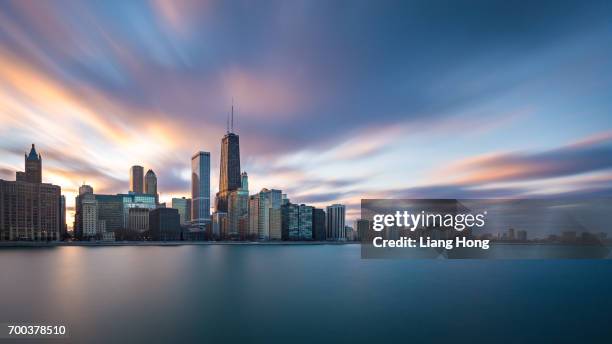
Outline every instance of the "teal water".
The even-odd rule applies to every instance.
[[[65,324],[71,333],[69,342],[120,343],[195,343],[238,342],[252,341],[269,343],[356,342],[483,342],[506,343],[542,342],[612,342],[612,263],[608,260],[361,260],[359,245],[259,245],[208,245],[204,246],[84,247],[0,249],[0,323],[25,322],[48,322]]]

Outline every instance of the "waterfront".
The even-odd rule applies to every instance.
[[[467,260],[361,260],[359,245],[186,245],[178,246],[0,248],[2,284],[0,300],[0,323],[19,322],[52,322],[68,326],[72,342],[126,343],[138,340],[152,342],[239,342],[248,340],[263,342],[332,342],[345,341],[374,343],[390,339],[417,342],[427,340],[460,342],[481,339],[493,342],[574,341],[609,342],[612,337],[609,321],[609,309],[612,304],[612,263],[608,260],[537,260],[533,261]]]

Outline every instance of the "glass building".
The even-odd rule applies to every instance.
[[[193,155],[191,162],[192,172],[192,223],[199,226],[209,224],[211,219],[210,214],[210,153],[201,151]]]
[[[172,208],[177,209],[179,213],[181,225],[188,225],[191,221],[191,206],[192,204],[191,199],[183,197],[181,198],[172,198]]]

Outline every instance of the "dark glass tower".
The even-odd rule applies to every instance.
[[[222,139],[220,168],[219,189],[216,201],[216,212],[227,212],[228,204],[228,195],[230,191],[235,191],[241,187],[240,151],[239,150],[239,136],[233,133],[233,106],[232,104],[231,117],[231,127],[228,122],[228,130]]]

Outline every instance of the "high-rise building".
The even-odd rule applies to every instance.
[[[227,132],[222,139],[220,163],[219,191],[217,194],[215,208],[216,211],[227,212],[228,202],[228,196],[229,192],[236,190],[241,187],[240,151],[239,150],[239,136],[233,132],[233,106],[232,104],[231,117],[231,127],[228,122]]]
[[[326,215],[324,209],[313,208],[313,239],[318,241],[322,241],[326,240]]]
[[[346,240],[345,231],[345,212],[346,214],[345,206],[340,204],[334,204],[327,207],[327,219],[326,224],[327,222],[326,231],[327,229],[326,238],[328,240]]]
[[[88,193],[81,196],[80,203],[81,216],[82,224],[82,239],[91,239],[95,238],[98,231],[98,224],[97,203],[93,194]]]
[[[143,187],[143,175],[144,171],[142,166],[135,165],[130,168],[130,191],[134,193],[142,194],[144,190]]]
[[[223,212],[215,212],[212,216],[212,230],[211,237],[215,240],[228,238],[228,220],[227,213]]]
[[[371,229],[371,223],[369,220],[365,219],[359,219],[356,221],[357,235],[357,240],[368,240],[370,235],[372,234]]]
[[[192,223],[197,226],[203,227],[210,223],[210,153],[201,151],[193,155],[191,162],[192,172]]]
[[[16,181],[10,181],[0,180],[0,240],[59,240],[61,233],[61,190],[59,186],[46,183],[42,183],[42,156],[37,153],[33,143],[29,154],[25,154],[25,172],[16,172]]]
[[[150,235],[152,240],[161,241],[171,241],[180,240],[181,238],[180,216],[177,209],[169,208],[159,208],[149,211],[149,221]]]
[[[237,239],[244,240],[248,238],[249,218],[249,199],[248,180],[248,176],[246,172],[241,173],[241,185],[237,190],[233,190],[228,193],[228,238],[225,239]]]
[[[105,223],[105,233],[117,233],[126,227],[124,224],[124,214],[123,195],[108,195],[96,194],[95,199],[97,203],[98,211],[98,220]]]
[[[83,215],[82,202],[85,196],[89,194],[93,194],[93,188],[88,185],[84,184],[79,187],[79,194],[75,200],[75,212],[74,225],[73,229],[76,238],[82,239],[84,234],[83,223]]]
[[[259,240],[282,240],[282,234],[281,208],[282,196],[282,191],[273,189],[271,190],[264,188],[257,194],[250,197],[249,202],[249,214],[250,232],[257,232],[257,236]]]
[[[183,198],[172,198],[172,208],[177,209],[179,213],[181,225],[188,225],[191,221],[191,209],[192,203],[190,198],[181,197]]]
[[[149,169],[146,174],[144,178],[144,193],[158,197],[157,186],[157,178],[153,170]]]
[[[283,240],[291,240],[295,241],[302,240],[313,240],[314,207],[302,204],[285,203],[281,206],[282,212],[282,236]]]
[[[61,195],[60,200],[60,238],[65,238],[67,234],[66,213],[66,200],[64,195]]]

